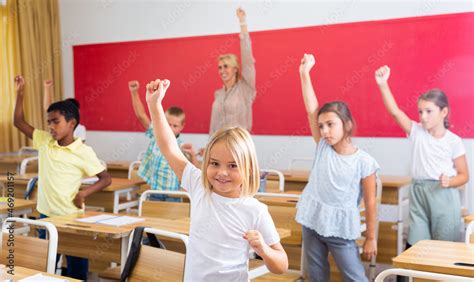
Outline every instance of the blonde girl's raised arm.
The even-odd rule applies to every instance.
[[[165,157],[180,181],[182,180],[183,173],[188,161],[182,152],[172,131],[167,121],[164,110],[163,111],[162,101],[170,84],[169,80],[163,80],[157,79],[147,84],[146,98],[152,121],[154,134],[158,146],[161,152]]]

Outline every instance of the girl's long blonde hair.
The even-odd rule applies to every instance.
[[[215,132],[211,137],[206,147],[204,157],[202,169],[202,176],[203,184],[207,192],[211,192],[213,188],[208,179],[207,178],[207,168],[210,162],[210,151],[215,144],[219,142],[223,142],[228,150],[230,151],[236,163],[242,179],[242,184],[241,197],[252,196],[256,194],[259,188],[260,180],[260,176],[258,162],[257,160],[255,146],[248,131],[240,127],[230,127],[226,128],[223,128]]]

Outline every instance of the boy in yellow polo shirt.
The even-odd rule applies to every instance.
[[[33,138],[33,146],[38,149],[39,157],[38,198],[37,209],[40,213],[40,218],[70,214],[83,210],[85,198],[91,194],[101,190],[110,185],[111,179],[94,152],[92,148],[82,143],[80,138],[74,139],[73,133],[80,120],[78,108],[72,103],[67,101],[62,101],[51,104],[48,109],[48,126],[49,132],[36,129],[25,121],[23,110],[24,88],[24,77],[16,76],[15,81],[17,96],[14,114],[14,125],[29,138]],[[83,258],[67,256],[67,276],[78,279],[87,280],[88,260]],[[95,175],[99,178],[97,182],[85,189],[79,190],[83,176],[91,177]],[[45,234],[39,234],[44,238]]]

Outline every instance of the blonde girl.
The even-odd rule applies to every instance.
[[[167,122],[161,103],[170,84],[168,80],[161,81],[158,79],[147,84],[147,102],[151,115],[155,137],[161,151],[180,180],[182,187],[191,194],[191,218],[190,235],[185,264],[185,281],[248,281],[248,264],[250,247],[262,258],[269,270],[275,273],[284,273],[288,267],[288,259],[279,241],[279,236],[266,206],[252,197],[257,192],[259,184],[259,172],[254,145],[248,132],[240,128],[227,128],[219,130],[213,134],[205,151],[202,171],[189,162],[182,153]]]

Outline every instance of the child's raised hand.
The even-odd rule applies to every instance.
[[[301,63],[299,69],[300,75],[307,74],[309,73],[312,68],[315,64],[315,59],[313,55],[311,54],[304,54],[303,58],[301,59]]]
[[[181,148],[183,151],[192,155],[195,155],[196,154],[193,146],[191,143],[186,143],[182,145],[181,144]]]
[[[129,81],[128,84],[130,92],[137,92],[139,89],[139,82],[135,80],[131,80],[133,81]]]
[[[52,88],[53,84],[53,80],[49,80],[51,79],[47,80],[44,80],[43,83],[44,88],[48,88],[48,89]]]
[[[375,79],[378,85],[381,85],[387,83],[388,80],[390,75],[390,69],[387,65],[380,67],[379,69],[375,71]]]
[[[244,23],[246,20],[246,12],[240,7],[238,7],[236,11],[236,14],[238,18],[240,23]]]
[[[441,187],[446,188],[450,187],[450,177],[446,175],[444,173],[440,175],[439,179]]]
[[[252,248],[259,256],[263,256],[267,251],[267,247],[268,249],[269,247],[264,241],[262,236],[260,232],[256,230],[249,230],[244,234],[243,238],[247,240]]]
[[[377,243],[375,239],[367,239],[364,241],[363,248],[363,255],[366,259],[370,260],[372,257],[377,255]]]
[[[153,104],[160,103],[160,105],[162,101],[165,96],[167,90],[170,85],[170,81],[166,79],[161,81],[160,79],[157,79],[147,84],[146,89],[147,89],[146,94],[146,100],[148,104]]]
[[[14,80],[15,80],[15,89],[17,93],[22,94],[24,94],[23,93],[25,82],[24,78],[20,75],[16,76]]]

